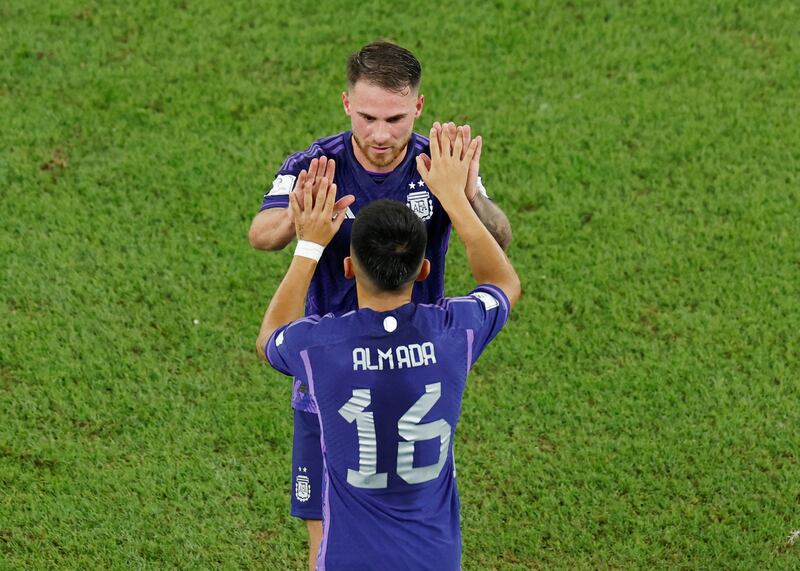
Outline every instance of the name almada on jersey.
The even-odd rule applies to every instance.
[[[375,371],[390,370],[419,367],[436,364],[435,348],[432,342],[425,342],[420,344],[413,344],[390,347],[384,350],[368,347],[357,347],[352,350],[353,371]]]

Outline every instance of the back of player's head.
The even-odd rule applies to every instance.
[[[381,199],[371,203],[359,211],[352,228],[351,237],[351,254],[367,279],[381,291],[397,291],[415,280],[420,270],[424,257],[427,241],[427,232],[424,224],[416,214],[403,203],[386,199]]]
[[[360,80],[367,81],[387,90],[397,92],[404,91],[409,88],[416,89],[419,85],[421,77],[421,65],[415,56],[408,50],[388,41],[379,40],[365,46],[349,57],[347,66],[348,78],[348,83],[351,88]]]

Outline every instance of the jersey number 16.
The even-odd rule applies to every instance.
[[[430,411],[441,395],[441,382],[426,385],[425,392],[406,412],[397,422],[398,434],[403,440],[398,443],[397,462],[397,473],[406,483],[415,484],[427,482],[438,477],[446,460],[452,431],[450,424],[443,419],[421,424],[421,419]],[[359,447],[359,470],[347,469],[347,482],[354,487],[373,489],[387,488],[387,472],[377,473],[377,441],[373,413],[364,411],[371,403],[371,389],[353,389],[352,396],[339,410],[339,414],[349,423],[356,422]],[[413,466],[415,442],[430,440],[438,437],[440,441],[438,461],[434,464],[418,467]]]

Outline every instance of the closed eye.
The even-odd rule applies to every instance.
[[[399,122],[405,118],[408,114],[401,114],[392,116],[384,120],[388,123],[394,124]],[[363,113],[358,114],[365,120],[369,122],[373,122],[377,120],[377,118],[373,116]]]

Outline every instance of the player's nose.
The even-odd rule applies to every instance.
[[[378,125],[373,132],[373,141],[375,142],[376,146],[380,146],[390,141],[391,135],[387,127]]]

